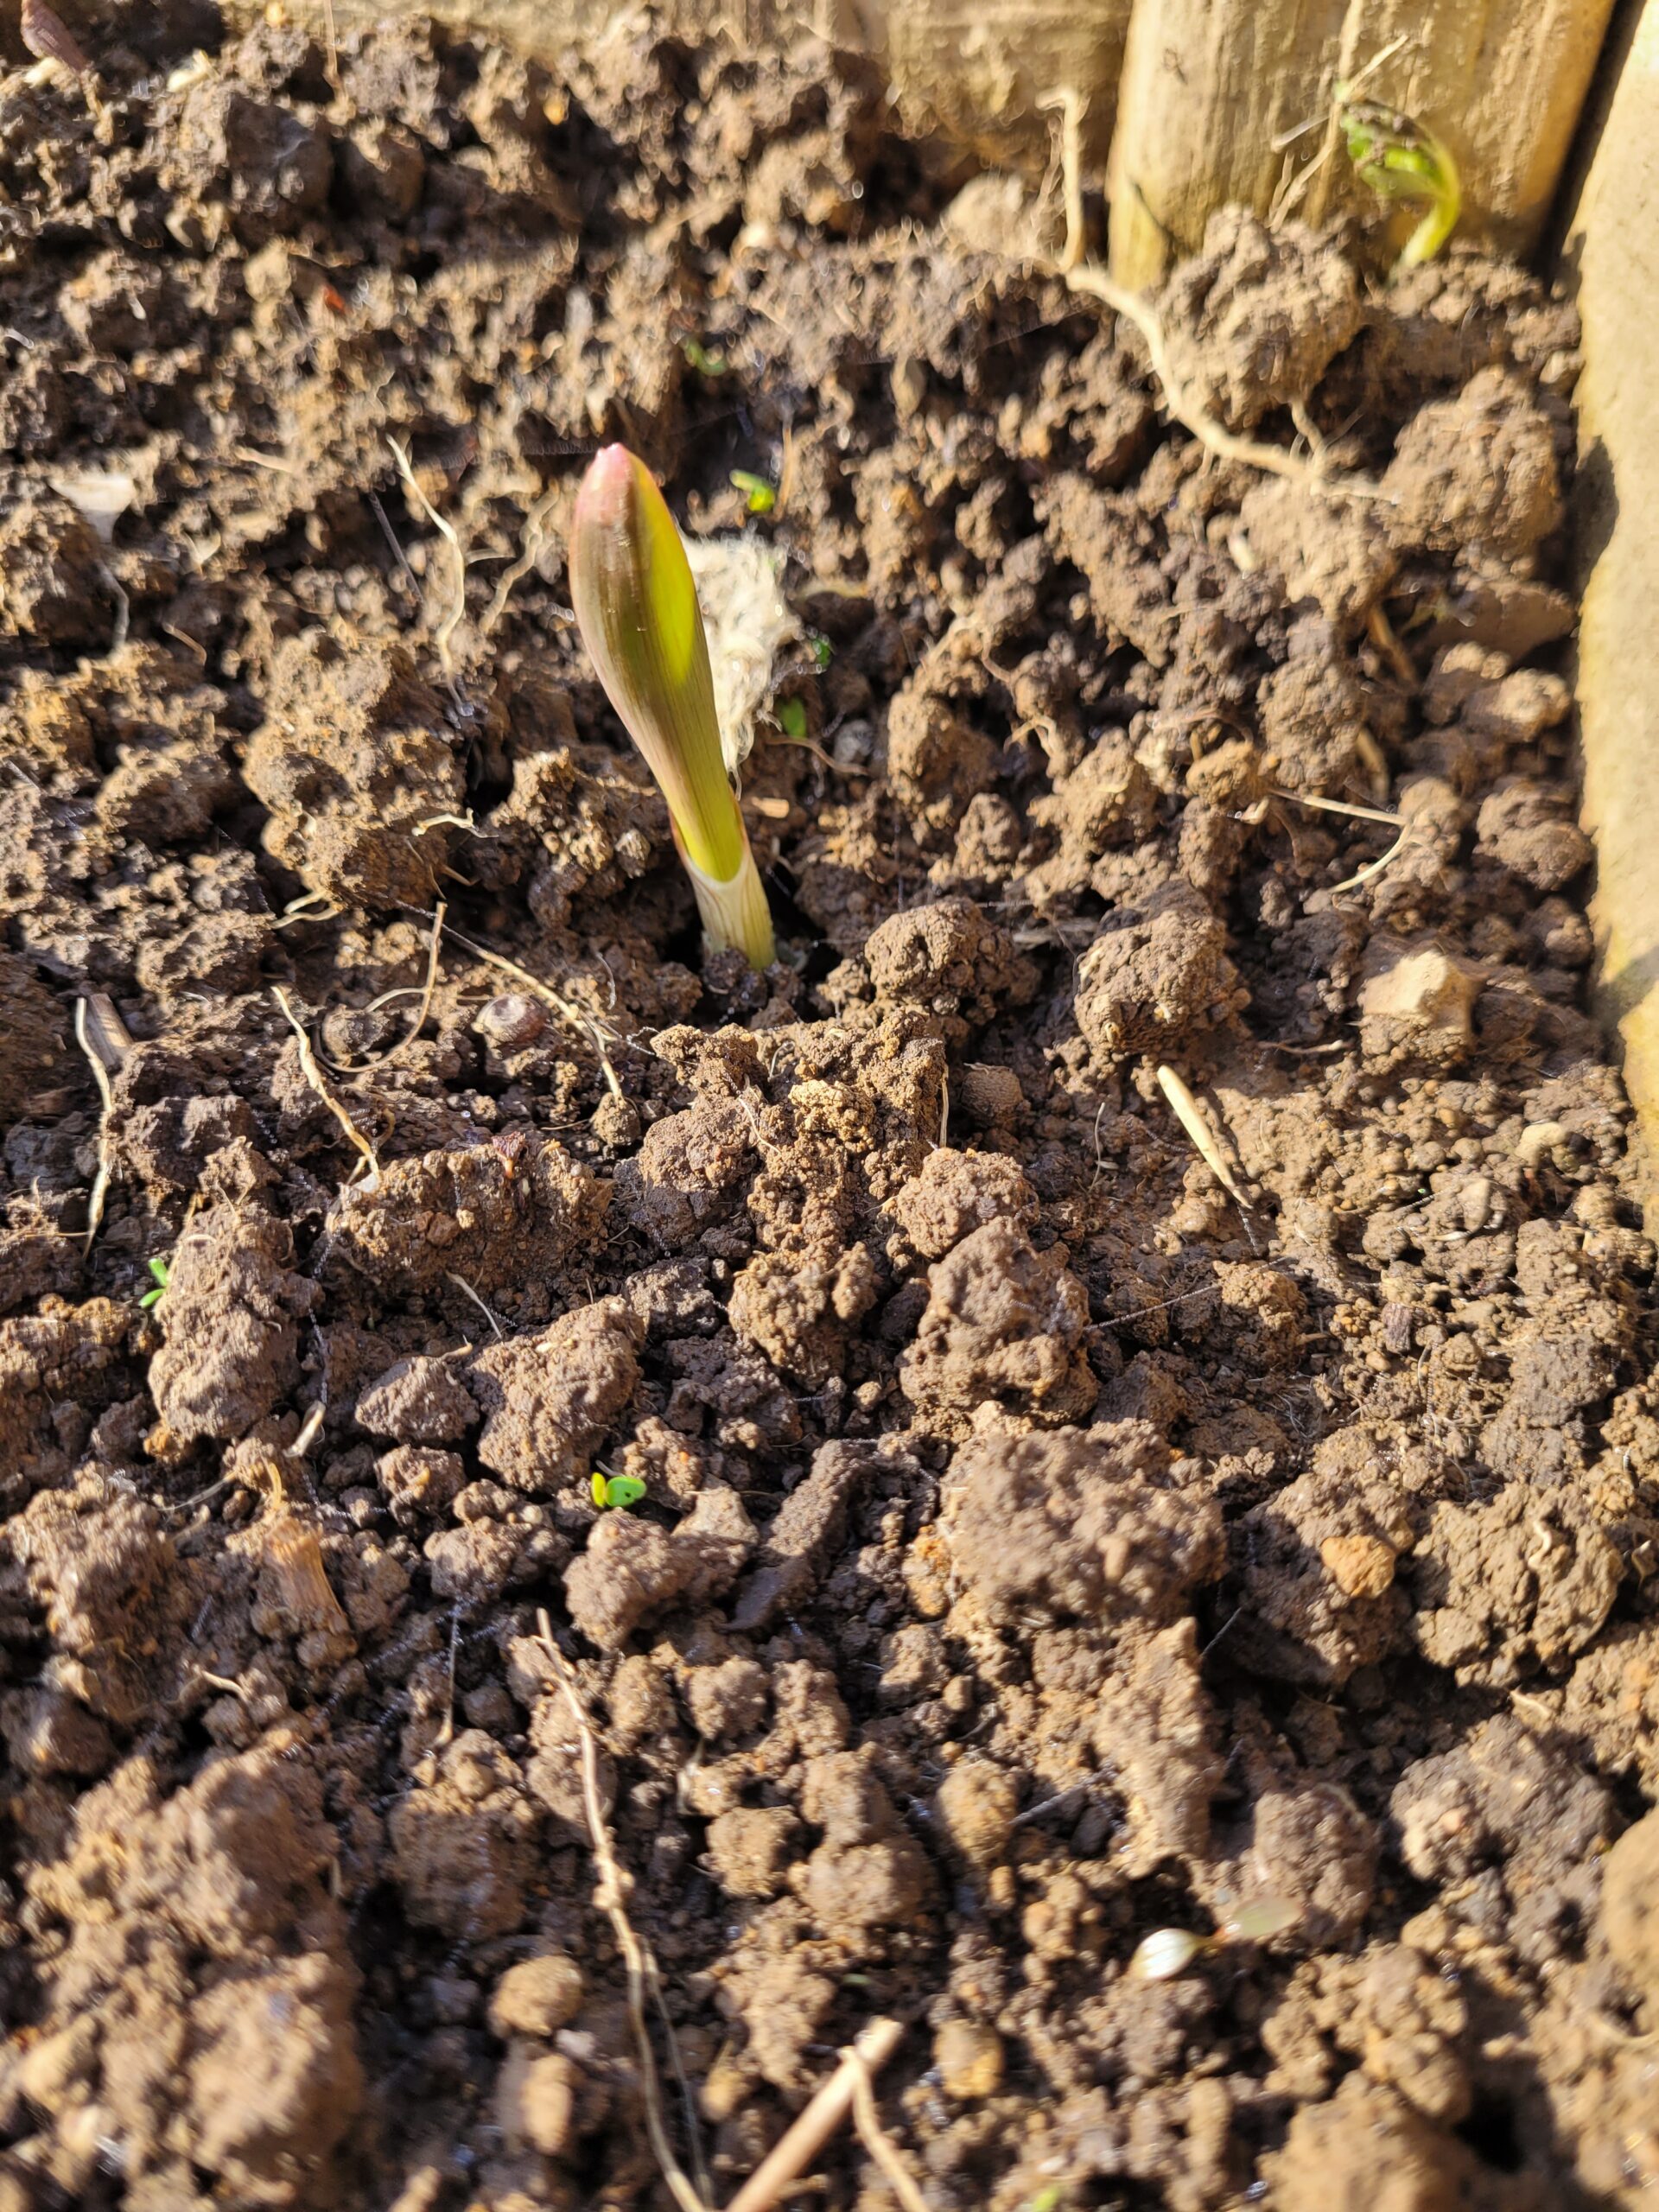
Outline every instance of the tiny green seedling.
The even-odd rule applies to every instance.
[[[785,736],[797,741],[804,739],[807,733],[807,715],[804,704],[799,698],[787,698],[778,703],[777,715],[779,726]]]
[[[602,1471],[595,1470],[592,1475],[591,1493],[594,1504],[601,1510],[629,1509],[639,1503],[646,1495],[646,1484],[638,1478],[627,1476],[607,1476]]]
[[[1201,1956],[1217,1955],[1238,1943],[1264,1941],[1294,1925],[1300,1916],[1294,1906],[1282,1898],[1268,1897],[1230,1912],[1211,1936],[1175,1928],[1157,1929],[1142,1940],[1130,1960],[1128,1972],[1133,1979],[1156,1982],[1179,1976]]]
[[[696,372],[716,381],[728,372],[728,364],[723,353],[709,350],[699,340],[693,338],[684,341],[683,352],[688,364]]]
[[[1426,211],[1393,266],[1394,277],[1431,260],[1448,239],[1461,213],[1461,185],[1456,162],[1447,146],[1425,124],[1381,103],[1351,98],[1349,86],[1338,84],[1338,114],[1349,156],[1359,181],[1385,200],[1422,205]]]
[[[153,1257],[146,1263],[156,1285],[138,1300],[141,1309],[149,1311],[158,1305],[169,1287],[170,1265],[165,1257]]]
[[[768,480],[752,472],[741,469],[730,471],[729,481],[734,487],[746,495],[748,513],[758,516],[771,512],[776,505],[776,490]]]
[[[828,669],[833,658],[833,648],[830,639],[820,632],[808,632],[808,641],[817,670],[821,673]]]
[[[725,766],[706,632],[686,550],[658,486],[640,460],[615,443],[599,453],[580,486],[570,532],[568,574],[577,626],[605,690],[664,795],[677,849],[692,887],[709,947],[735,947],[760,971],[772,964],[775,949],[771,916],[737,797]]]

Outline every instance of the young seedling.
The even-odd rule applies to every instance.
[[[1432,259],[1449,238],[1461,212],[1461,188],[1458,168],[1451,151],[1433,132],[1415,119],[1381,103],[1351,98],[1349,86],[1337,86],[1339,116],[1349,156],[1359,181],[1384,199],[1425,206],[1425,213],[1395,262],[1390,275],[1396,276]]]
[[[155,1307],[162,1299],[169,1287],[170,1276],[169,1262],[163,1257],[153,1257],[148,1262],[148,1268],[156,1285],[138,1300],[140,1308],[148,1311]]]
[[[594,1504],[601,1510],[628,1509],[639,1503],[646,1495],[646,1484],[639,1478],[628,1476],[607,1476],[602,1471],[594,1470],[591,1482],[591,1493]]]
[[[748,512],[758,516],[771,512],[776,505],[776,491],[768,480],[750,471],[735,469],[730,472],[729,480],[734,487],[746,495]]]
[[[654,481],[642,462],[625,447],[613,444],[602,449],[589,468],[577,496],[569,543],[569,586],[579,630],[612,704],[645,758],[667,801],[673,834],[711,949],[735,946],[760,970],[775,957],[772,920],[736,796],[724,765],[706,636],[691,571],[677,531]]]
[[[798,698],[788,698],[779,702],[777,711],[779,724],[784,734],[793,741],[804,740],[807,733],[807,715],[804,702]]]
[[[1130,1960],[1128,1973],[1135,1979],[1154,1981],[1177,1977],[1202,1955],[1220,1954],[1236,1943],[1264,1941],[1293,1925],[1299,1916],[1294,1908],[1282,1898],[1268,1897],[1230,1912],[1214,1933],[1208,1936],[1175,1928],[1157,1929],[1143,1939]]]
[[[695,337],[684,341],[683,352],[688,365],[696,372],[712,380],[717,380],[727,373],[728,364],[723,353],[711,351]]]

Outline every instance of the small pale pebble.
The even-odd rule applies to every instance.
[[[1001,2038],[989,2026],[965,2021],[952,2021],[939,2028],[934,2040],[934,2056],[946,2094],[960,2101],[979,2101],[995,2094],[1003,2075],[1003,2052]]]
[[[1320,1559],[1327,1573],[1346,1595],[1357,1598],[1380,1596],[1389,1589],[1394,1579],[1396,1556],[1394,1548],[1381,1538],[1371,1535],[1328,1537],[1320,1547]]]

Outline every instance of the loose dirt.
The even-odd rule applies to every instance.
[[[545,1607],[598,1736],[596,1783],[677,2031],[714,2202],[729,2199],[869,2018],[907,2028],[880,2082],[882,2120],[936,2212],[1633,2210],[1659,2185],[1659,1955],[1651,1899],[1659,1765],[1659,1456],[1649,1243],[1628,1197],[1628,1109],[1591,1014],[1560,573],[1577,326],[1529,276],[1459,249],[1384,294],[1344,239],[1227,214],[1158,304],[1171,361],[1216,421],[1316,453],[1315,481],[1268,479],[1164,424],[1141,339],[1046,270],[1054,214],[901,142],[864,65],[814,43],[761,64],[626,29],[568,77],[414,26],[321,46],[281,19],[219,45],[207,10],[125,9],[92,34],[97,92],[47,68],[0,77],[0,1117],[1,2205],[5,2212],[569,2212],[663,2205],[612,1924],[597,1908],[577,1732],[535,1620]],[[702,953],[663,808],[590,677],[566,610],[562,535],[585,457],[614,435],[646,454],[693,535],[750,531],[776,551],[794,618],[743,788],[781,942],[767,976]],[[884,2212],[890,2188],[849,2128],[814,2160],[811,2203]],[[93,992],[119,1011],[107,1122],[73,1018]],[[1151,1930],[1221,1931],[1241,1924],[1170,1980],[1128,1971]],[[1170,1108],[1160,1065],[1190,1085],[1248,1207],[1224,1190]],[[595,1505],[594,1471],[645,1484],[632,1510]],[[753,520],[734,467],[778,486]]]

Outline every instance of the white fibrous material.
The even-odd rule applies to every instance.
[[[753,748],[757,719],[771,696],[773,665],[782,648],[803,637],[802,625],[785,599],[780,582],[784,556],[755,535],[686,539],[686,550],[696,583],[707,635],[723,756],[728,771],[735,776]]]

